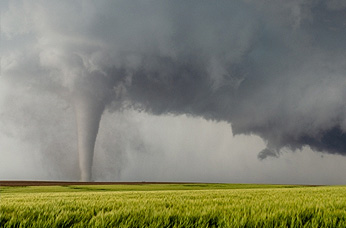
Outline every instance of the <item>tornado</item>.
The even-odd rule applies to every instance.
[[[37,102],[47,94],[53,94],[74,104],[77,125],[79,162],[82,181],[92,180],[92,168],[94,149],[103,110],[116,111],[131,109],[153,115],[185,115],[217,121],[225,121],[231,124],[233,134],[257,135],[266,142],[267,148],[261,151],[258,158],[277,157],[287,149],[291,151],[300,150],[307,146],[316,151],[346,156],[346,82],[345,78],[346,36],[346,5],[344,0],[325,0],[315,1],[305,0],[279,1],[255,0],[226,0],[213,4],[208,1],[154,1],[110,1],[43,1],[38,4],[30,4],[25,0],[9,1],[0,1],[1,15],[1,75],[0,80],[6,94],[0,100],[9,99],[8,104],[13,104],[11,96],[17,96],[17,89],[25,94],[31,91],[30,96],[23,96],[23,103],[15,104],[11,110],[29,110],[25,118],[31,119],[29,115],[40,111],[33,107],[31,97],[37,94]],[[41,115],[50,111],[47,107],[42,107]],[[1,109],[0,118],[5,122],[2,115],[8,107]],[[46,132],[43,123],[37,127],[37,132],[42,128]],[[21,128],[23,121],[14,121]]]
[[[84,182],[92,181],[92,168],[95,144],[99,128],[101,117],[105,106],[101,100],[91,94],[85,93],[79,93],[74,96],[74,104],[76,120],[78,141],[79,165],[81,178],[80,180]]]

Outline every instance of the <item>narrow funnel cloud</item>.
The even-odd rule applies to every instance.
[[[72,100],[75,112],[77,129],[78,148],[80,173],[81,181],[92,181],[92,170],[94,151],[95,143],[99,128],[101,117],[106,105],[106,83],[102,75],[90,75],[79,78],[72,90]]]
[[[92,181],[92,167],[94,152],[95,143],[103,110],[104,110],[104,105],[99,101],[96,98],[85,95],[83,96],[79,95],[74,98],[74,103],[76,119],[77,126],[78,142],[79,164],[81,175],[81,181]]]

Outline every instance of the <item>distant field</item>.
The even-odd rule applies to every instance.
[[[133,185],[76,185],[52,186],[0,187],[0,227],[346,227],[346,186],[306,186],[272,185],[222,184],[139,184]]]

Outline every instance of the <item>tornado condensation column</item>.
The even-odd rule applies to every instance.
[[[92,167],[94,152],[95,143],[98,132],[100,120],[104,109],[104,104],[98,99],[91,96],[81,94],[74,97],[74,105],[76,117],[78,140],[79,166],[81,174],[81,181],[92,181]]]

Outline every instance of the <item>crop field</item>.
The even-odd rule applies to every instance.
[[[222,184],[139,184],[137,185],[83,185],[14,187],[0,186],[0,227],[346,227],[346,186],[296,186],[274,185]]]

